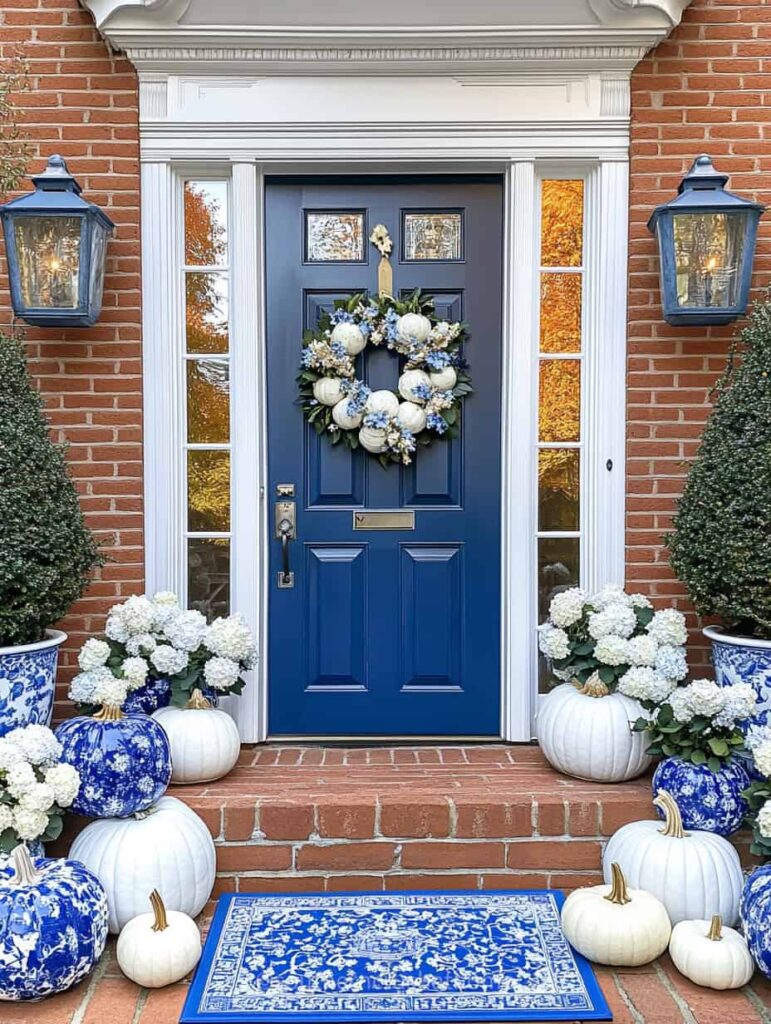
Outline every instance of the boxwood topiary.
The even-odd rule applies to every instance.
[[[672,568],[685,585],[696,610],[703,615],[719,615],[730,633],[771,639],[771,301],[767,300],[754,309],[716,389],[716,399],[674,519],[674,532],[668,539]]]
[[[51,441],[42,401],[28,374],[23,348],[19,338],[0,335],[0,647],[36,642],[43,638],[47,627],[62,617],[85,590],[90,572],[101,561],[95,540],[87,527],[64,458],[64,447]]]

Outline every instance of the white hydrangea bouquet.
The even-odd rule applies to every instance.
[[[183,610],[176,595],[170,592],[158,592],[153,597],[131,596],[125,603],[112,606],[106,621],[104,638],[91,638],[83,645],[78,658],[81,673],[72,680],[69,696],[76,703],[90,707],[100,704],[121,705],[129,693],[153,679],[165,679],[172,685],[172,704],[184,707],[195,689],[216,691],[219,695],[240,694],[244,686],[243,673],[255,665],[256,647],[251,631],[240,615],[216,618],[211,624],[198,610]]]
[[[745,739],[741,725],[755,714],[757,697],[755,689],[744,682],[722,687],[714,681],[704,678],[675,689],[663,700],[643,702],[649,715],[636,720],[635,731],[648,733],[651,740],[648,751],[652,756],[677,757],[684,761],[699,765],[706,764],[715,773],[744,747]]]
[[[80,777],[74,766],[60,762],[62,747],[50,729],[37,723],[11,730],[0,739],[0,854],[9,854],[20,842],[47,841],[56,839],[62,831],[64,809],[70,806],[77,795],[80,785]]]
[[[763,726],[752,726],[748,729],[745,743],[752,754],[755,771],[760,778],[752,782],[750,786],[743,794],[749,805],[749,810],[744,822],[753,831],[753,841],[750,848],[752,853],[771,860],[771,724]]]
[[[672,608],[655,611],[647,597],[641,594],[627,594],[620,586],[610,585],[591,596],[581,588],[571,588],[556,594],[551,602],[548,620],[539,627],[539,648],[549,660],[556,679],[573,682],[583,694],[600,698],[616,690],[636,700],[658,702],[667,698],[687,672],[685,649],[687,634],[684,615]]]

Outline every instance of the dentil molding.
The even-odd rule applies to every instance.
[[[80,0],[92,14],[101,33],[114,48],[125,52],[139,70],[170,73],[255,74],[263,67],[268,74],[341,75],[489,74],[617,71],[627,72],[677,24],[690,0],[512,0],[478,0],[473,5],[464,0],[391,0],[387,6],[373,0],[337,0],[334,5],[321,5],[315,0],[171,0]],[[324,10],[324,24],[318,24],[319,10]]]

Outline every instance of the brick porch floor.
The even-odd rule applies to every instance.
[[[237,768],[227,779],[202,786],[170,788],[169,794],[185,800],[206,820],[217,844],[218,874],[215,893],[226,891],[335,891],[360,889],[556,887],[566,890],[600,881],[601,843],[625,822],[653,815],[648,778],[617,786],[602,786],[564,777],[550,770],[536,747],[481,746],[322,748],[284,745],[246,748]],[[697,988],[680,977],[666,958],[642,970],[597,971],[617,1022],[629,1024],[771,1024],[771,985],[760,979],[743,992],[722,994]],[[0,1024],[176,1024],[184,997],[185,984],[147,993],[121,977],[110,948],[93,976],[73,991],[33,1006],[0,1006]],[[203,915],[204,928],[213,905]],[[746,842],[737,842],[745,856]]]

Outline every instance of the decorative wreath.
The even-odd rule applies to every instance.
[[[473,391],[461,350],[468,337],[465,323],[443,321],[436,318],[433,298],[417,290],[401,301],[385,293],[375,298],[358,294],[346,300],[336,300],[333,312],[322,314],[317,330],[305,332],[299,384],[301,406],[308,422],[334,446],[342,442],[353,450],[360,446],[377,457],[383,467],[392,462],[409,464],[417,446],[427,446],[437,438],[450,439],[459,436],[462,399]],[[386,390],[373,391],[356,375],[355,360],[368,344],[386,347],[404,360],[397,393]]]

